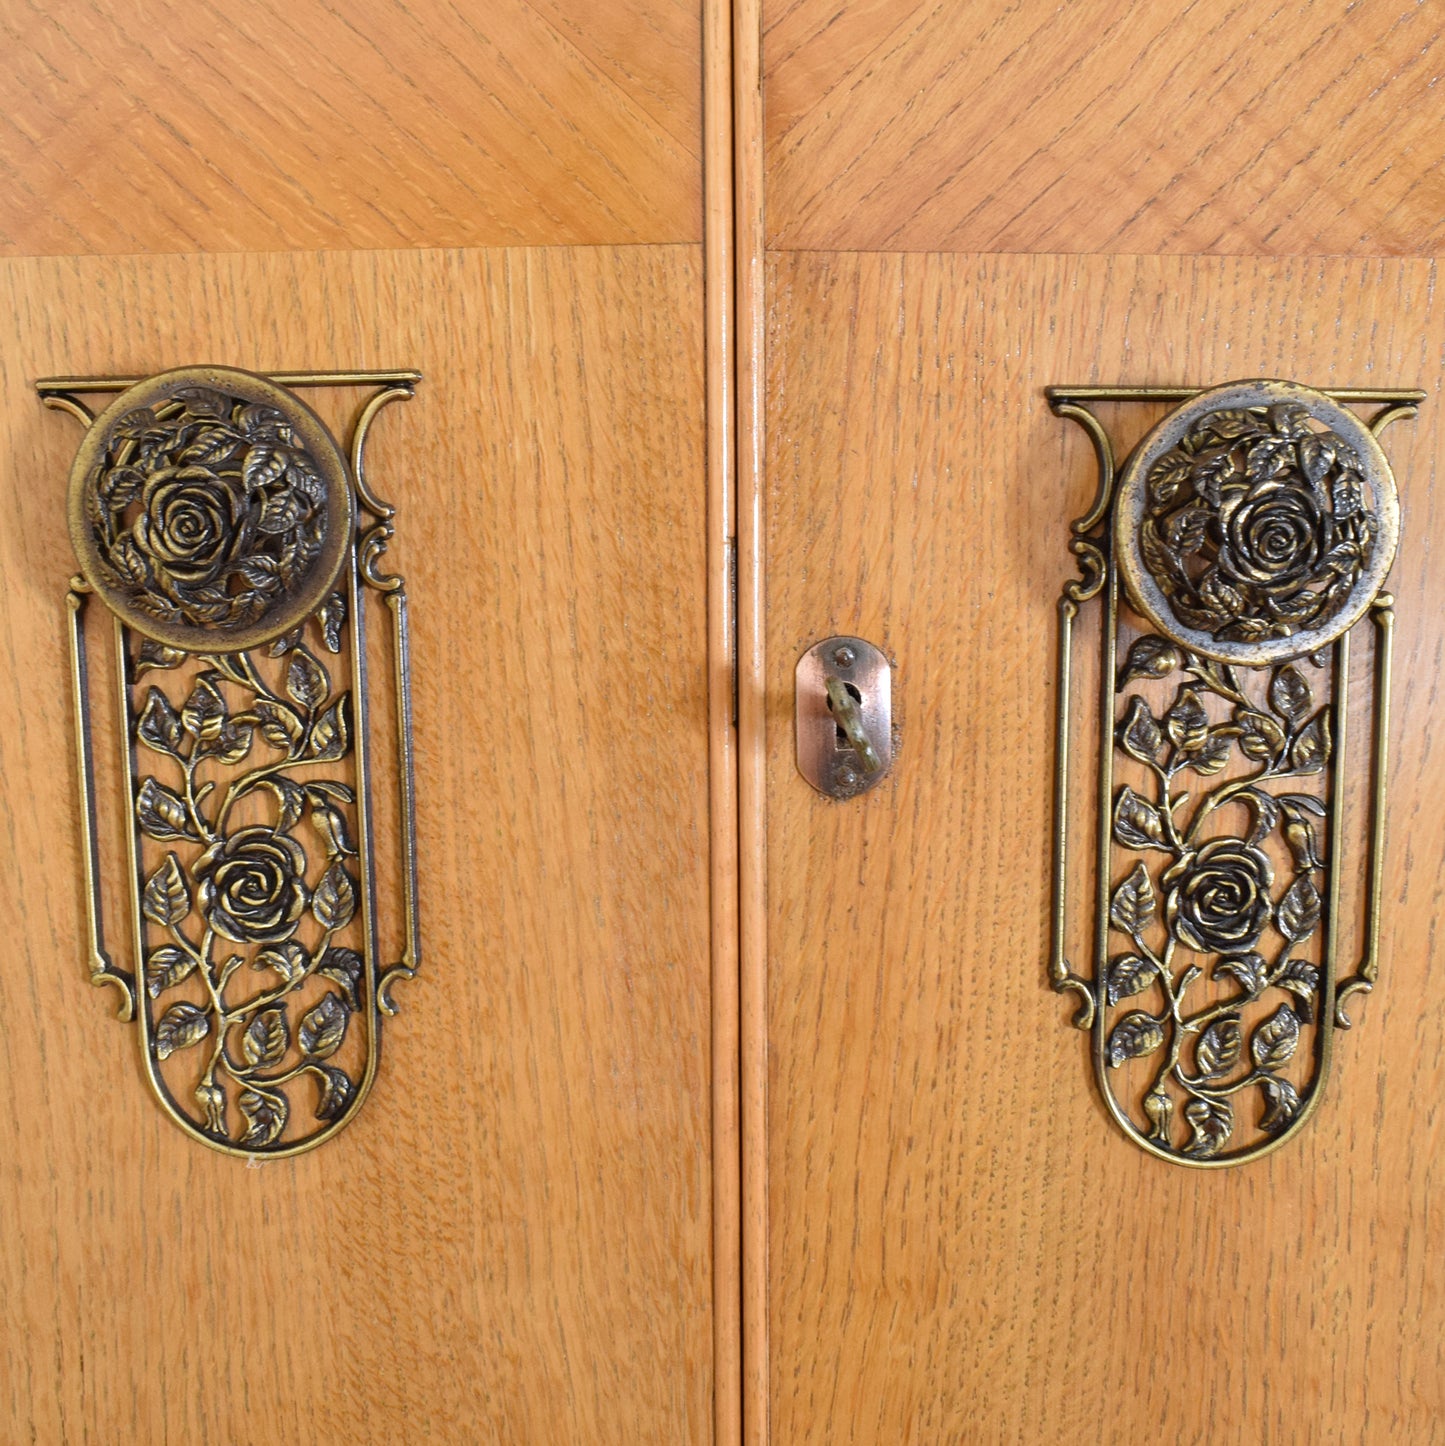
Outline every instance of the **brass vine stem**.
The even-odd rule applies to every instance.
[[[284,758],[254,770],[229,785],[217,815],[216,830],[218,835],[224,835],[224,826],[235,803],[269,779],[277,776],[282,772],[308,762],[304,757],[289,755]]]
[[[219,822],[215,831],[210,827],[200,809],[200,798],[194,790],[195,771],[203,759],[195,755],[199,744],[199,738],[192,741],[191,752],[182,761],[186,807],[193,825],[206,843],[214,843],[219,836]]]
[[[232,1011],[236,1021],[280,1001],[294,991],[297,985],[312,976],[320,965],[336,931],[327,929],[305,969],[290,983],[267,990],[238,1006]]]
[[[189,940],[180,930],[177,924],[167,926],[172,937],[180,948],[194,958],[198,965],[202,962],[203,956],[199,947],[193,944]]]
[[[1161,820],[1171,840],[1171,846],[1176,856],[1184,850],[1185,846],[1184,840],[1180,837],[1173,813],[1183,800],[1174,800],[1172,796],[1172,772],[1151,759],[1148,765],[1158,778],[1160,789],[1160,808]]]
[[[1202,1077],[1196,1078],[1176,1070],[1176,1077],[1182,1086],[1191,1093],[1207,1099],[1221,1101],[1251,1085],[1255,1085],[1273,1077],[1270,1072],[1254,1068],[1243,1079],[1225,1084],[1213,1085],[1206,1083]]]
[[[288,703],[268,687],[256,668],[249,650],[222,655],[203,655],[203,661],[230,681],[251,691],[258,697],[290,707]]]
[[[1202,1033],[1207,1027],[1218,1019],[1236,1013],[1245,1005],[1254,1001],[1257,996],[1245,995],[1215,1002],[1187,1018],[1180,1017],[1180,1026],[1183,1031],[1190,1033]]]
[[[229,785],[217,815],[215,828],[217,836],[222,834],[233,805],[266,780],[309,760],[296,754],[293,742],[286,757],[249,772]],[[256,696],[294,711],[293,704],[281,698],[265,685],[247,651],[236,655],[238,670],[244,669],[244,677],[237,677],[216,659],[209,658],[230,681],[251,690]],[[308,734],[317,710],[304,709],[303,740]],[[329,696],[323,700],[323,707],[334,700]]]
[[[307,1071],[314,1069],[319,1070],[319,1066],[309,1058],[304,1060],[275,1076],[264,1076],[257,1073],[258,1066],[239,1068],[234,1065],[228,1053],[225,1058],[226,1067],[237,1081],[250,1087],[265,1087],[285,1084]]]
[[[211,971],[213,963],[212,952],[215,939],[215,930],[209,924],[204,928],[198,952],[198,958],[201,970],[209,988],[213,978]],[[215,985],[215,1003],[218,1011],[224,1011],[224,1003],[218,979]]]
[[[1212,671],[1208,665],[1196,660],[1187,666],[1186,671],[1208,689],[1224,697],[1229,701],[1247,707],[1253,706],[1247,697],[1239,688],[1231,665],[1216,665],[1218,672]]]
[[[1165,1077],[1172,1072],[1177,1072],[1178,1057],[1183,1045],[1184,1028],[1180,1010],[1180,997],[1198,975],[1194,965],[1185,970],[1178,984],[1172,979],[1172,961],[1177,941],[1171,936],[1167,939],[1162,959],[1145,945],[1136,931],[1130,935],[1136,944],[1155,962],[1160,983],[1166,997],[1168,1014],[1173,1027],[1169,1051],[1152,1088],[1160,1088]]]
[[[212,1011],[216,1019],[216,1041],[210,1061],[202,1077],[202,1083],[208,1085],[213,1084],[216,1065],[224,1047],[225,1031],[224,1019],[223,986],[212,976],[210,955],[214,937],[214,930],[208,925],[205,930],[199,948],[191,947],[175,925],[170,925],[171,933],[184,946],[190,949],[197,961],[199,972],[211,1000]]]
[[[1312,770],[1288,769],[1276,772],[1271,766],[1222,786],[1219,790],[1203,800],[1185,835],[1185,846],[1192,846],[1199,828],[1207,817],[1214,811],[1237,798],[1262,782],[1283,780],[1310,776]]]

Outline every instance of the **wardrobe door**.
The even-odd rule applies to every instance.
[[[699,18],[693,7],[659,0],[459,6],[425,1],[218,7],[99,1],[73,8],[8,6],[0,126],[0,559],[8,599],[0,620],[0,819],[10,848],[0,902],[3,935],[0,1146],[0,1436],[43,1442],[699,1442],[712,1439],[712,1218]],[[74,569],[64,499],[81,427],[39,403],[42,376],[143,376],[193,362],[271,372],[415,368],[415,397],[376,418],[365,455],[371,486],[397,510],[386,568],[405,576],[410,602],[422,969],[396,988],[377,1083],[353,1123],[311,1153],[241,1160],[205,1148],[168,1120],[144,1080],[134,1026],[116,1022],[113,992],[90,989],[65,590]],[[383,951],[403,943],[394,773],[377,747],[379,920]],[[118,767],[100,776],[109,941],[129,969]],[[328,387],[303,393],[340,434],[365,393]],[[372,673],[380,728],[394,690],[384,651]]]
[[[1438,291],[1440,133],[1434,123],[1440,17],[1403,2],[1222,12],[1111,4],[853,7],[764,0],[762,40],[766,247],[766,1117],[753,1164],[765,1181],[766,1298],[750,1339],[767,1360],[758,1434],[779,1443],[1436,1440],[1445,1406],[1445,1311],[1433,1246],[1445,1228],[1438,1094],[1445,1085],[1435,923],[1445,840],[1438,808],[1445,761],[1432,743],[1442,617],[1444,317]],[[1079,998],[1049,992],[1058,598],[1075,569],[1068,526],[1089,510],[1097,479],[1089,439],[1045,401],[1049,384],[1199,387],[1250,377],[1287,377],[1315,387],[1423,387],[1429,400],[1385,435],[1405,517],[1391,588],[1397,619],[1379,985],[1335,1036],[1333,1074],[1307,1127],[1267,1157],[1226,1169],[1186,1169],[1147,1155],[1111,1121],[1092,1081],[1089,1036],[1069,1027]],[[887,778],[842,803],[811,789],[794,762],[794,665],[812,644],[839,633],[868,639],[891,657],[895,755]],[[1092,833],[1076,821],[1067,946],[1076,961],[1092,950]],[[1089,665],[1074,673],[1074,718],[1088,733],[1074,803],[1090,804],[1099,685]],[[1100,408],[1124,455],[1167,408],[1132,402]]]

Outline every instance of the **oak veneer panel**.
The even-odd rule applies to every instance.
[[[8,943],[0,977],[0,1220],[0,1436],[48,1443],[709,1441],[712,1413],[705,575],[699,249],[676,248],[0,262],[0,307],[12,320],[0,351],[0,570],[7,592],[0,628],[0,931]],[[379,419],[368,454],[375,486],[400,505],[396,562],[411,584],[425,965],[387,1027],[379,1082],[354,1124],[313,1154],[251,1168],[197,1146],[165,1119],[141,1079],[135,1038],[86,980],[62,590],[72,568],[61,499],[79,428],[38,405],[31,381],[43,373],[155,369],[200,357],[269,368],[417,365],[427,375],[415,398]]]
[[[775,1442],[1343,1442],[1445,1439],[1445,1296],[1438,1251],[1445,1234],[1445,1023],[1436,926],[1445,871],[1445,759],[1437,728],[1445,615],[1442,371],[1445,324],[1432,263],[812,254],[773,257],[767,452],[770,1409]],[[1068,570],[1067,525],[1093,497],[1092,456],[1082,433],[1050,415],[1040,390],[1051,381],[1210,382],[1264,373],[1335,384],[1423,384],[1432,394],[1419,419],[1387,434],[1404,495],[1404,541],[1392,578],[1399,614],[1382,983],[1341,1038],[1325,1099],[1303,1136],[1266,1159],[1231,1171],[1195,1172],[1147,1158],[1106,1120],[1068,1004],[1046,988],[1056,598]],[[894,707],[902,741],[891,778],[845,806],[822,799],[795,772],[792,731],[794,661],[810,642],[838,631],[865,635],[895,655]]]
[[[840,7],[831,0],[766,0],[764,56],[770,243],[789,248],[983,251],[1433,254],[1445,238],[1445,135],[1439,123],[1442,31],[1440,10],[1408,0],[1365,0],[1347,6],[1302,0],[1161,5],[1142,0],[1078,0],[1066,6],[1015,0],[919,0],[903,5],[880,0]]]
[[[0,15],[0,255],[698,241],[701,237],[700,14],[682,0],[351,0],[344,5],[282,0],[82,0],[64,5],[2,0]]]

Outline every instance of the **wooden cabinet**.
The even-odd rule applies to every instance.
[[[698,15],[689,6],[380,4],[344,7],[109,5],[7,15],[0,265],[6,680],[0,688],[0,755],[6,852],[0,1146],[0,1440],[45,1442],[702,1441],[712,1436],[712,1345],[707,676]],[[73,570],[62,495],[79,428],[39,405],[34,380],[49,374],[146,373],[202,360],[268,371],[413,366],[425,375],[414,400],[377,420],[367,466],[399,511],[392,557],[411,589],[424,969],[385,1032],[379,1082],[353,1125],[311,1155],[247,1167],[183,1137],[148,1096],[132,1028],[87,984],[63,588]],[[307,394],[340,429],[359,393]]]
[[[1435,293],[1440,218],[1433,102],[1439,20],[1405,4],[1209,12],[1117,4],[828,7],[763,5],[768,325],[766,356],[766,831],[766,1407],[774,1442],[1422,1441],[1436,1439],[1442,1402],[1439,1269],[1441,1137],[1433,1119],[1445,1022],[1428,983],[1443,846],[1430,706],[1438,672],[1442,318]],[[1046,991],[1056,626],[1070,520],[1085,513],[1096,479],[1087,438],[1051,414],[1042,389],[1060,383],[1205,385],[1261,375],[1324,386],[1421,386],[1431,394],[1417,420],[1387,434],[1406,519],[1391,585],[1399,614],[1382,983],[1341,1034],[1326,1096],[1304,1133],[1258,1163],[1206,1173],[1149,1159],[1119,1133],[1096,1096],[1069,1002]],[[830,805],[796,777],[787,714],[794,659],[813,640],[842,631],[868,637],[892,654],[900,755],[888,781],[852,804]],[[1130,445],[1164,410],[1133,405],[1107,415]],[[1090,927],[1080,904],[1069,950],[1087,954]],[[1077,711],[1097,706],[1080,679]]]
[[[1442,1412],[1440,1012],[1428,983],[1445,834],[1429,723],[1437,680],[1441,321],[1437,17],[1401,0],[1208,14],[1094,0],[1068,7],[538,0],[465,8],[431,0],[217,10],[96,0],[76,11],[0,13],[10,55],[0,90],[0,489],[4,489],[0,808],[7,839],[0,1126],[0,1438],[44,1442],[759,1442],[1430,1441]],[[425,967],[387,1026],[379,1083],[354,1125],[308,1156],[246,1165],[185,1139],[147,1096],[132,1034],[87,985],[63,594],[73,564],[61,500],[77,429],[34,396],[41,375],[148,372],[207,360],[261,371],[415,366],[425,381],[375,426],[368,467],[399,509],[392,556],[411,589]],[[1404,503],[1383,980],[1342,1040],[1328,1094],[1303,1137],[1255,1165],[1203,1174],[1148,1159],[1111,1127],[1046,974],[1056,602],[1091,481],[1087,443],[1048,412],[1042,388],[1060,382],[1208,384],[1256,374],[1327,385],[1423,386],[1431,400],[1388,439]],[[898,760],[882,785],[847,805],[821,799],[793,767],[793,665],[807,646],[836,632],[868,637],[893,657]],[[1116,415],[1131,441],[1159,411]],[[338,424],[355,398],[321,398]]]

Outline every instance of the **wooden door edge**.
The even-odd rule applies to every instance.
[[[763,277],[761,23],[759,0],[704,0],[704,233],[707,430],[707,506],[712,976],[714,1434],[719,1446],[768,1440],[766,1133],[766,940],[763,811],[764,785],[763,573],[762,564]]]
[[[733,29],[737,426],[737,662],[739,780],[740,1046],[742,1139],[743,1417],[745,1441],[760,1446],[769,1440],[770,1363],[768,1337],[768,1079],[765,773],[765,600],[764,515],[765,331],[763,102],[761,64],[761,0],[733,0]]]
[[[711,1068],[713,1440],[716,1446],[738,1446],[742,1438],[742,1222],[739,1075],[739,971],[738,772],[734,668],[736,617],[734,593],[736,524],[736,427],[733,247],[732,17],[730,0],[705,0],[703,21],[704,321],[706,421],[706,526],[711,934]]]
[[[733,211],[735,215],[736,331],[738,394],[738,726],[739,985],[742,1105],[742,1414],[744,1439],[759,1446],[769,1439],[770,1359],[768,1355],[768,1001],[767,832],[765,828],[765,681],[764,456],[762,445],[765,411],[764,159],[762,155],[762,0],[733,0]]]

